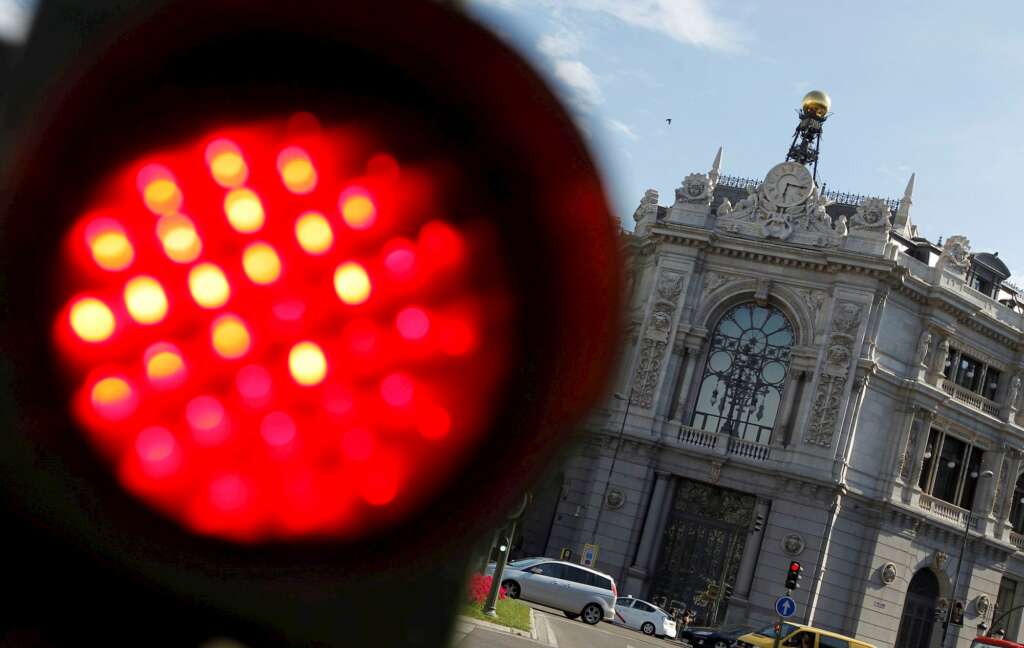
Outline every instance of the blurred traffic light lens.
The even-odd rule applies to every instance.
[[[373,135],[340,126],[293,132],[284,118],[198,134],[194,139],[142,155],[95,183],[91,201],[65,235],[60,310],[53,315],[55,347],[69,381],[77,423],[129,492],[196,533],[255,542],[317,537],[363,538],[423,507],[461,468],[491,423],[513,350],[514,308],[507,267],[491,225],[455,211],[444,199],[452,174],[436,180],[428,160],[399,161],[375,149]]]

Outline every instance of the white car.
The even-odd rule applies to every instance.
[[[652,604],[642,600],[628,596],[618,598],[616,602],[614,623],[630,628],[642,631],[645,635],[653,635],[672,638],[676,638],[676,624],[668,612]]]
[[[510,598],[520,598],[561,610],[570,619],[580,618],[585,622],[592,625],[604,620],[614,620],[617,591],[612,577],[587,567],[548,558],[529,558],[508,563],[502,575],[502,584]],[[486,567],[485,575],[493,575],[495,566],[493,562]]]

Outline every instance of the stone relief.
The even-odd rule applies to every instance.
[[[657,381],[659,376],[664,352],[667,345],[667,341],[661,341],[648,338],[644,338],[641,343],[641,347],[634,382],[634,393],[637,404],[645,408],[650,408],[653,404],[653,399]]]
[[[650,222],[656,220],[659,196],[659,191],[652,189],[646,190],[642,199],[633,216],[634,221],[638,223],[646,219]]]
[[[800,534],[793,533],[785,536],[782,540],[782,547],[785,552],[790,555],[795,556],[802,553],[806,545],[804,538]]]
[[[842,398],[847,380],[846,376],[839,376],[824,374],[821,378],[812,405],[811,421],[804,441],[808,444],[826,447],[831,446],[836,425],[838,424],[839,414]]]
[[[803,300],[812,315],[816,316],[822,309],[828,296],[825,291],[810,289],[793,289]]]
[[[662,270],[656,282],[655,298],[660,300],[654,305],[640,344],[636,368],[633,378],[633,387],[636,403],[645,408],[652,407],[654,397],[675,315],[677,302],[682,291],[684,278],[683,273],[667,270]]]
[[[887,232],[890,227],[891,211],[885,200],[878,198],[868,198],[858,205],[854,214],[849,221],[849,231],[863,230]]]
[[[861,305],[850,302],[839,302],[836,307],[833,317],[833,330],[846,334],[853,334],[859,325],[863,308]]]
[[[667,333],[671,327],[672,319],[672,314],[674,310],[674,305],[666,302],[658,302],[654,307],[651,317],[650,326],[653,330],[664,333]]]
[[[890,562],[885,564],[880,568],[879,573],[882,584],[887,586],[892,584],[896,580],[898,573],[896,565]]]
[[[947,553],[940,551],[936,551],[933,555],[933,559],[932,561],[934,569],[938,571],[944,571],[946,566],[948,562],[949,557]]]
[[[683,181],[682,186],[675,190],[676,202],[710,204],[714,188],[714,184],[709,176],[705,174],[693,173],[686,176]]]
[[[622,507],[626,500],[625,494],[619,489],[615,488],[611,488],[608,493],[605,501],[608,509],[616,510]]]
[[[1021,377],[1019,373],[1014,375],[1008,389],[1006,403],[1012,408],[1017,410],[1017,401],[1020,393],[1021,381]]]
[[[703,293],[706,295],[729,283],[743,279],[742,277],[718,272],[707,272],[705,276],[704,287]]]
[[[905,484],[909,481],[911,473],[911,465],[913,456],[919,439],[919,435],[916,420],[912,425],[910,436],[905,450],[900,456],[897,468],[896,473]]]
[[[714,484],[717,484],[719,481],[721,476],[721,472],[723,465],[721,462],[715,461],[711,461],[709,468],[709,481]]]
[[[969,240],[964,236],[958,235],[948,237],[945,243],[937,263],[937,267],[949,269],[958,274],[962,274],[966,273],[969,263],[969,256],[971,249]]]
[[[663,272],[660,276],[657,285],[657,291],[661,298],[674,302],[680,294],[682,290],[683,277],[681,274],[672,272]]]
[[[977,597],[974,602],[976,615],[982,617],[986,616],[990,606],[990,599],[986,595],[982,594]]]

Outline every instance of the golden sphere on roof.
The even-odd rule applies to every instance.
[[[831,101],[829,97],[824,91],[814,90],[807,93],[802,100],[802,108],[803,112],[812,114],[820,119],[826,116],[830,109],[831,105]]]

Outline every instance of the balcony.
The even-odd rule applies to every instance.
[[[710,432],[687,426],[680,426],[676,439],[680,446],[702,449],[707,453],[736,457],[760,464],[771,459],[772,446],[714,432]]]
[[[1024,535],[1010,530],[1009,537],[1009,541],[1015,546],[1018,551],[1024,551]]]
[[[957,506],[923,493],[919,497],[919,506],[933,516],[952,524],[960,529],[964,528],[967,522],[968,511]]]
[[[961,402],[975,409],[983,412],[997,418],[999,417],[1000,409],[998,404],[943,377],[940,384],[943,391],[956,400]]]

